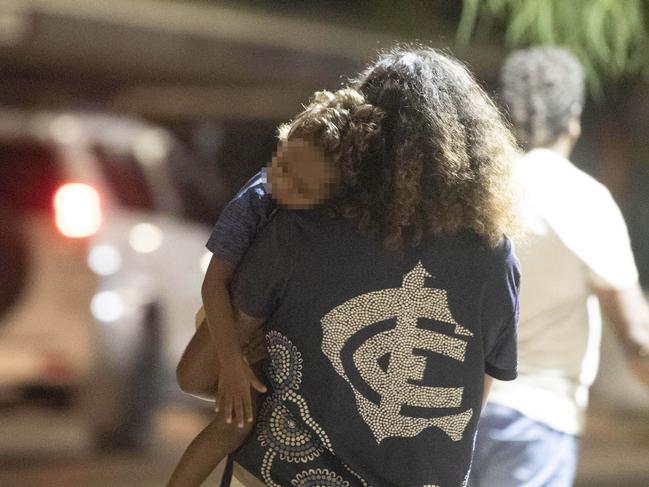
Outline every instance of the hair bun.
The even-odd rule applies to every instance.
[[[315,104],[320,105],[324,108],[338,108],[350,110],[365,103],[365,100],[362,94],[356,90],[351,88],[343,88],[333,92],[324,90],[315,93],[310,104]]]

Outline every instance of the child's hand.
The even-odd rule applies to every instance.
[[[244,426],[244,421],[253,422],[253,413],[251,393],[251,388],[256,390],[261,393],[265,393],[267,389],[265,385],[257,378],[252,370],[242,357],[220,367],[218,381],[218,389],[216,397],[216,411],[222,413],[226,423],[231,423],[234,417],[236,419],[240,428]]]

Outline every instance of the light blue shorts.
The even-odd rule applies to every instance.
[[[560,432],[527,417],[515,410],[496,404],[488,404],[482,414],[479,422],[472,466],[468,487],[572,487],[576,468],[578,452],[578,440],[576,436]]]

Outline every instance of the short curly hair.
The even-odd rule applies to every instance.
[[[381,56],[347,87],[335,92],[317,92],[304,111],[288,124],[280,126],[279,138],[301,137],[317,144],[340,171],[340,180],[336,192],[328,203],[329,207],[351,221],[364,233],[380,239],[388,250],[396,250],[419,245],[426,234],[455,234],[461,231],[473,231],[494,245],[506,233],[513,234],[516,227],[514,199],[511,182],[511,169],[516,150],[512,135],[494,104],[463,65],[445,54],[430,48],[412,48],[396,47]]]
[[[304,110],[288,123],[280,125],[278,129],[278,137],[280,142],[291,138],[299,138],[307,140],[322,149],[326,156],[340,166],[345,153],[354,150],[358,152],[364,150],[368,141],[372,138],[371,134],[377,130],[377,124],[382,116],[382,111],[366,103],[364,98],[357,90],[347,87],[334,92],[326,91],[320,91],[315,93]],[[357,135],[353,144],[350,138],[351,133]]]
[[[571,118],[580,115],[585,102],[585,91],[583,70],[578,60],[567,50],[555,47],[535,47],[514,52],[507,59],[501,71],[501,85],[502,97],[509,110],[519,142],[527,148],[550,146],[560,135],[568,130]]]

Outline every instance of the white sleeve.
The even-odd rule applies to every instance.
[[[582,236],[587,239],[580,247],[579,255],[587,267],[589,281],[592,286],[600,288],[618,290],[626,289],[636,283],[638,279],[638,273],[632,252],[628,230],[620,210],[608,190],[603,186],[599,185],[590,203],[592,205],[584,222],[588,229]]]
[[[618,290],[626,289],[638,281],[638,274],[631,247],[627,228],[619,208],[606,187],[579,169],[550,151],[534,150],[527,157],[526,166],[519,165],[520,174],[531,205],[538,210],[563,243],[583,263],[588,284],[600,288]]]

